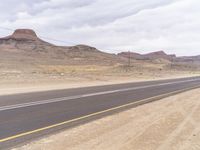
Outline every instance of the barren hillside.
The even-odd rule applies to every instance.
[[[27,63],[43,63],[50,64],[48,63],[73,64],[91,64],[108,65],[116,63],[120,61],[118,57],[114,55],[102,52],[93,47],[92,47],[85,45],[67,46],[69,47],[60,46],[56,46],[47,42],[44,41],[37,37],[36,33],[32,30],[28,29],[17,29],[13,34],[9,36],[4,38],[0,38],[0,55],[1,59],[6,57],[6,60],[10,60],[20,62],[19,60],[24,61]]]

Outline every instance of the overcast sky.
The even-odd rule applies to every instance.
[[[64,45],[85,44],[97,47],[98,49],[113,53],[116,53],[122,51],[132,51],[142,53],[147,53],[153,51],[163,50],[169,53],[175,53],[178,55],[195,55],[200,54],[200,0],[1,0],[0,7],[0,27],[4,27],[12,29],[21,28],[30,28],[35,30],[39,36],[47,37],[64,41],[65,43],[53,41],[57,44]],[[11,31],[0,28],[0,36],[4,36],[11,33]]]

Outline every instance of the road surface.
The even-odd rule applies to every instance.
[[[43,136],[64,129],[76,126],[84,123],[124,109],[146,103],[180,92],[194,88],[200,87],[200,77],[192,77],[190,78],[186,78],[165,80],[131,83],[100,86],[91,87],[49,91],[43,92],[38,92],[19,94],[0,96],[0,149],[7,149],[12,147]]]

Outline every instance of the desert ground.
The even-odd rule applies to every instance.
[[[62,132],[33,142],[21,147],[15,148],[12,150],[53,150],[57,149],[62,150],[87,150],[91,149],[96,150],[144,150],[200,150],[200,126],[199,122],[200,116],[200,103],[199,99],[200,95],[200,89],[196,89],[191,91],[186,92],[144,105],[100,119]]]
[[[0,67],[0,95],[6,94],[21,93],[25,92],[42,91],[58,89],[62,89],[80,87],[111,84],[130,82],[135,82],[142,81],[163,79],[176,78],[195,76],[200,75],[200,70],[183,70],[171,69],[167,68],[170,64],[160,63],[153,63],[138,61],[134,61],[130,67],[122,65],[109,66],[93,65],[28,65],[28,66],[16,63],[15,69],[13,63],[11,68],[7,67]]]

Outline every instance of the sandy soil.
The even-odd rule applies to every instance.
[[[15,148],[15,150],[53,150],[57,149],[62,150],[110,150],[176,150],[200,150],[200,100],[199,102],[200,95],[200,89],[195,89],[197,90],[190,91],[174,96],[169,97],[152,103],[143,105],[120,113],[97,120],[75,128],[66,130],[62,132],[31,143],[19,148]]]
[[[46,63],[38,61],[31,61],[27,58],[30,61],[13,61],[21,58],[16,56],[16,58],[10,59],[0,60],[0,95],[18,93],[41,91],[70,88],[81,87],[110,84],[132,82],[163,79],[176,78],[194,76],[200,75],[200,71],[197,67],[196,69],[192,67],[189,68],[185,65],[172,64],[168,62],[162,61],[156,62],[147,60],[147,61],[132,60],[130,66],[123,64],[118,63],[111,65],[102,65],[98,64],[88,65],[84,65],[84,60],[82,63],[74,65],[67,64],[61,61],[56,63],[52,60],[46,61]],[[172,67],[174,65],[177,67]]]
[[[91,77],[85,77],[80,75],[76,76],[62,76],[54,75],[52,76],[48,74],[49,75],[44,76],[43,74],[41,75],[28,75],[20,76],[18,79],[16,75],[12,77],[7,76],[8,79],[4,80],[6,79],[0,77],[0,95],[12,94],[21,93],[31,92],[44,91],[62,89],[93,86],[102,85],[115,84],[124,83],[135,82],[164,79],[179,78],[196,76],[200,75],[199,71],[194,73],[182,72],[163,72],[165,73],[149,74],[144,74],[140,75],[132,74],[110,74],[106,76],[104,75],[100,76],[94,75],[89,76]]]

